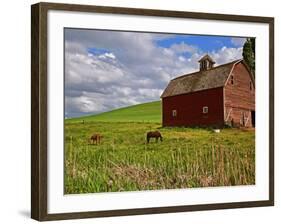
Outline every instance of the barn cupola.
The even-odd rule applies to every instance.
[[[215,63],[215,61],[207,54],[204,56],[198,61],[200,65],[200,71],[205,71],[210,69],[213,68],[213,67]]]

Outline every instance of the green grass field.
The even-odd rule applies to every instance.
[[[65,120],[65,194],[101,192],[127,191],[184,188],[215,186],[246,185],[255,184],[255,130],[224,129],[219,133],[214,133],[211,129],[195,128],[161,128],[161,102],[154,102],[113,111],[93,116]],[[163,142],[146,144],[146,132],[151,130],[159,130],[163,136]],[[104,136],[100,145],[91,145],[89,139],[92,133],[99,133]]]
[[[162,108],[161,101],[154,101],[156,102],[152,102],[131,106],[127,107],[118,109],[112,111],[106,112],[96,115],[81,117],[80,118],[68,119],[68,123],[73,122],[75,123],[83,120],[86,122],[92,121],[113,122],[153,122],[160,123],[162,120]]]

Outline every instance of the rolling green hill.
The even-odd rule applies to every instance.
[[[162,120],[162,110],[161,101],[154,101],[156,102],[152,102],[135,105],[106,112],[95,115],[69,119],[66,119],[66,122],[69,123],[81,121],[92,121],[113,122],[153,122],[160,123]]]

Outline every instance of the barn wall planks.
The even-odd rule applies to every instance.
[[[223,88],[221,87],[219,88],[211,89],[185,94],[167,97],[162,99],[163,115],[163,126],[216,126],[220,127],[224,125],[223,97]],[[208,113],[203,113],[203,107],[208,106]]]

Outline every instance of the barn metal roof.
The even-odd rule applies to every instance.
[[[161,98],[195,92],[208,89],[216,88],[224,86],[228,77],[231,72],[234,65],[243,60],[239,59],[241,60],[236,60],[229,63],[217,66],[205,71],[199,71],[194,73],[186,74],[182,76],[172,79],[162,94]]]

